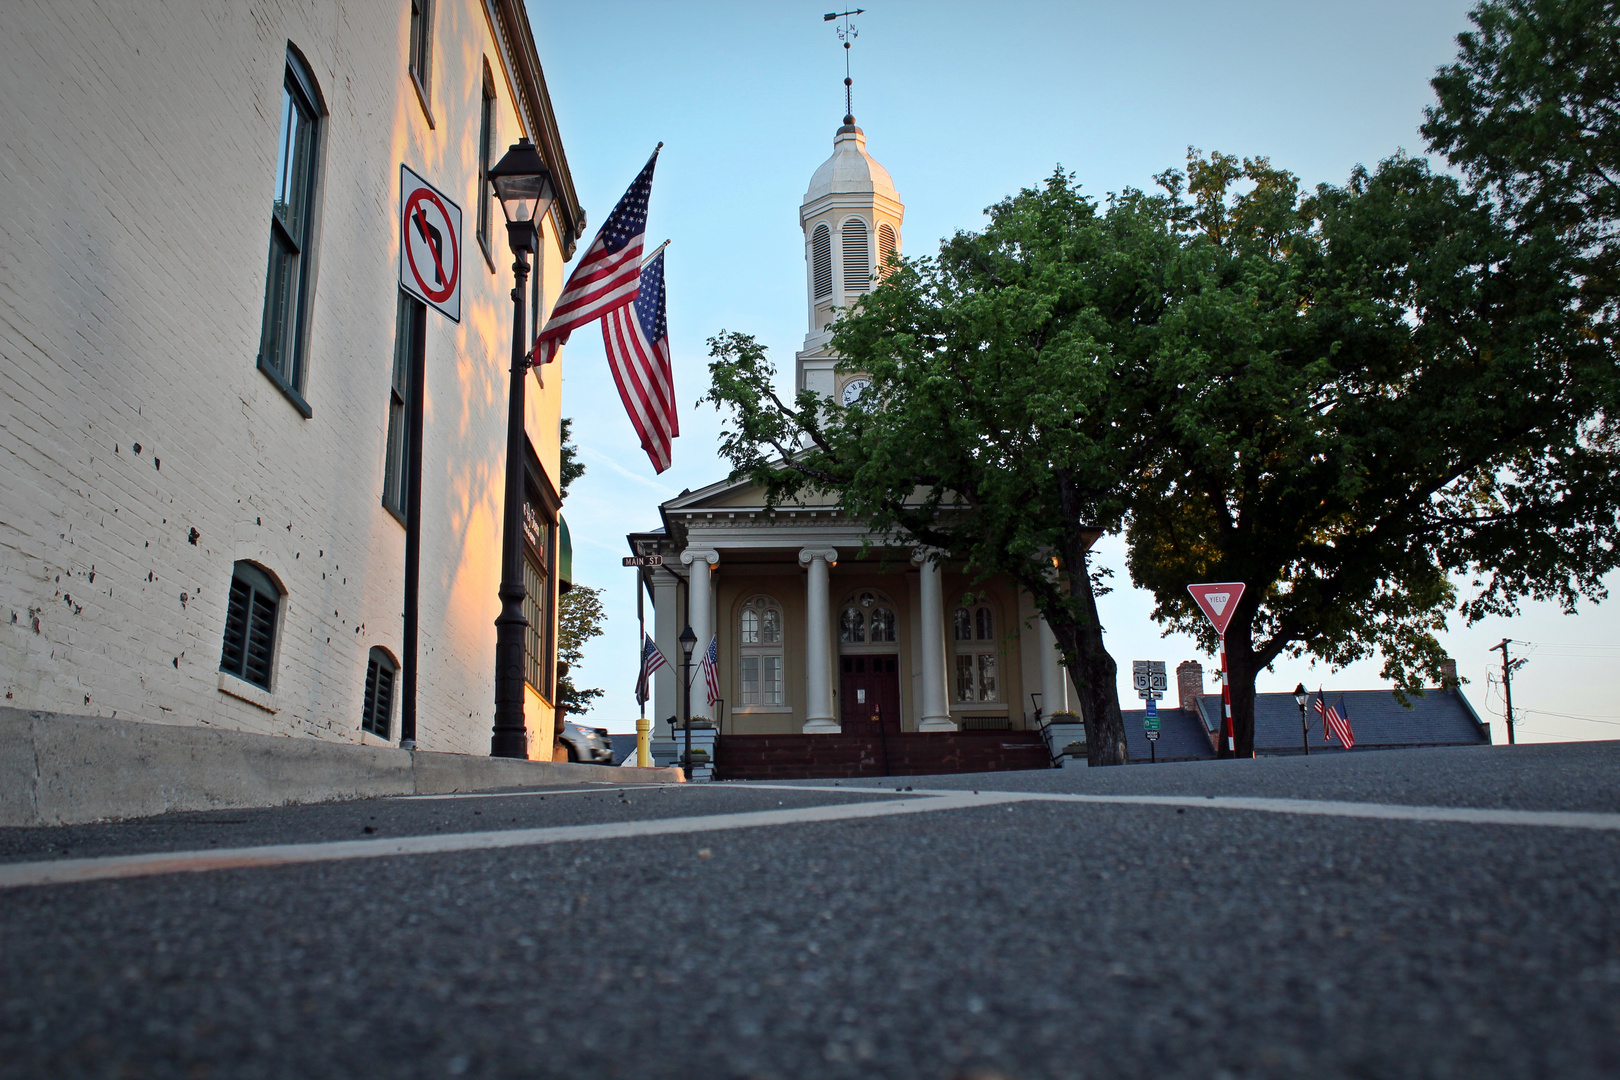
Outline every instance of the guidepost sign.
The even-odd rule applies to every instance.
[[[460,207],[432,185],[402,164],[401,172],[399,281],[404,290],[459,324],[461,311],[460,247],[462,215]]]
[[[1223,710],[1223,725],[1226,736],[1228,753],[1235,753],[1235,738],[1232,721],[1230,691],[1225,643],[1225,634],[1245,587],[1243,582],[1190,584],[1188,590],[1201,610],[1211,622],[1221,640],[1221,667]]]
[[[1138,697],[1145,701],[1144,724],[1144,734],[1151,745],[1159,739],[1160,725],[1156,702],[1163,698],[1168,686],[1166,668],[1164,661],[1133,661],[1133,685]]]

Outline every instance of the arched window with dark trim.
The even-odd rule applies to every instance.
[[[282,590],[264,569],[250,562],[240,561],[235,564],[229,592],[220,670],[268,691],[272,689],[275,654]]]
[[[293,401],[306,418],[312,413],[303,396],[306,379],[306,345],[313,281],[314,242],[323,120],[326,112],[313,75],[296,51],[289,45],[283,83],[270,232],[269,257],[258,365]]]

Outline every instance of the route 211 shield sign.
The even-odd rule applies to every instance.
[[[401,172],[399,282],[405,291],[459,323],[461,310],[460,247],[462,216],[460,207],[402,163]]]

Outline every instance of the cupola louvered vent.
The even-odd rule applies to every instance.
[[[897,247],[895,230],[889,224],[885,223],[879,226],[878,233],[878,273],[881,278],[887,271],[889,259],[895,255]]]
[[[826,224],[820,224],[814,231],[812,239],[812,274],[815,299],[819,301],[832,295],[832,260],[830,230]]]
[[[870,285],[871,270],[869,237],[866,223],[857,217],[844,222],[842,229],[842,261],[845,292],[853,292],[867,289]]]

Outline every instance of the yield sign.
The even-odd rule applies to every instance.
[[[401,176],[399,281],[402,288],[459,323],[461,303],[461,285],[459,257],[461,232],[461,208],[402,163]]]
[[[1200,608],[1213,625],[1219,635],[1223,638],[1245,587],[1244,583],[1189,584],[1188,590]]]

